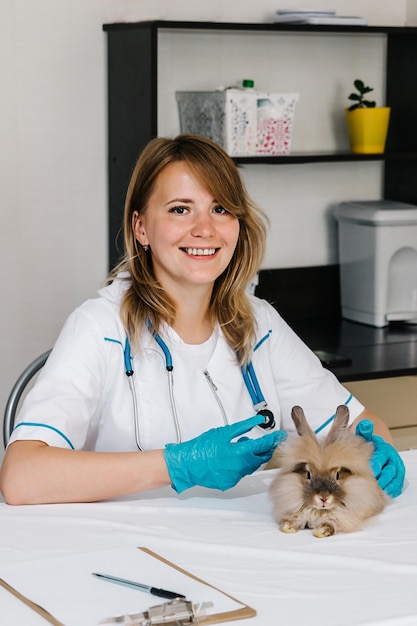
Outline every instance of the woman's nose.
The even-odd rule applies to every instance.
[[[209,237],[213,235],[215,231],[215,229],[212,217],[210,215],[196,214],[192,227],[191,232],[192,236],[203,237]]]

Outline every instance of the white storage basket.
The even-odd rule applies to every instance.
[[[180,91],[176,93],[179,110],[181,132],[188,132],[206,136],[220,145],[232,156],[251,156],[256,155],[273,156],[290,154],[295,108],[299,98],[299,93],[283,93],[261,92],[253,90],[227,89],[222,91]]]

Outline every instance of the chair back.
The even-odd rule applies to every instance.
[[[51,350],[48,350],[39,356],[30,363],[21,374],[15,383],[8,398],[6,405],[3,423],[3,440],[5,449],[7,445],[14,427],[16,414],[20,399],[30,381],[35,375],[44,365],[50,354]]]

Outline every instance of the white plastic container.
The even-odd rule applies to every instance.
[[[295,110],[295,106],[299,99],[299,93],[280,93],[260,92],[253,89],[230,88],[220,91],[176,92],[176,98],[178,102],[181,132],[189,132],[206,136],[220,145],[232,156],[252,156],[257,155],[274,156],[290,154]]]
[[[342,317],[378,327],[386,326],[391,321],[417,322],[417,206],[408,204],[384,200],[378,201],[346,202],[339,204],[335,210],[335,216],[339,223],[339,254],[340,264]]]

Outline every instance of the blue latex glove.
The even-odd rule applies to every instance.
[[[210,429],[192,440],[177,444],[166,444],[164,455],[173,488],[179,493],[193,486],[198,485],[224,491],[236,485],[243,476],[250,474],[270,459],[277,445],[286,439],[287,435],[286,431],[276,431],[265,435],[257,439],[242,437],[236,442],[230,441],[249,431],[254,427],[264,422],[262,414],[250,418],[231,425]]]
[[[379,485],[386,493],[392,497],[396,497],[401,494],[405,477],[405,466],[400,456],[393,446],[385,441],[382,437],[373,434],[374,424],[369,420],[362,420],[356,427],[356,434],[373,443],[374,447],[374,451],[370,460],[371,468]]]

